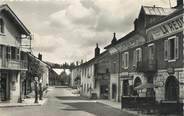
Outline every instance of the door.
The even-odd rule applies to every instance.
[[[112,99],[116,99],[116,97],[117,89],[116,84],[112,84]]]
[[[0,77],[0,101],[6,101],[6,78]]]
[[[179,97],[179,83],[177,79],[173,76],[172,76],[168,77],[168,79],[166,80],[165,91],[165,99],[169,101],[177,101]]]

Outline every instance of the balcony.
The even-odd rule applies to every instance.
[[[136,71],[139,72],[146,72],[144,73],[149,72],[156,72],[157,70],[157,64],[156,60],[146,60],[148,61],[143,61],[137,62],[137,64]]]
[[[27,61],[23,60],[20,61],[16,60],[6,60],[8,59],[4,60],[0,59],[0,69],[15,70],[27,70],[28,69],[28,65]]]

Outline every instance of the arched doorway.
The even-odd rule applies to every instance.
[[[134,81],[134,88],[142,84],[142,82],[140,78],[141,77],[136,77]],[[138,96],[139,95],[137,91],[138,90],[134,90],[133,94],[134,96]]]
[[[177,78],[173,76],[169,76],[166,81],[165,88],[165,99],[171,101],[177,101],[179,97],[179,83],[177,79],[175,79]]]

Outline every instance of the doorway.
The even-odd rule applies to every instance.
[[[142,82],[140,78],[141,77],[136,77],[134,81],[134,88],[142,84]],[[134,96],[139,96],[138,91],[136,90],[134,90],[133,93]]]
[[[7,85],[6,82],[7,84],[7,78],[3,77],[3,75],[1,75],[0,78],[0,101],[6,101],[7,96],[6,98],[7,94],[6,93],[7,87],[6,89]]]
[[[129,84],[128,80],[125,80],[124,79],[122,88],[123,92],[123,96],[128,96],[128,92]]]
[[[117,89],[116,84],[112,84],[112,99],[116,99],[116,97]]]
[[[178,101],[179,97],[179,83],[177,79],[175,79],[177,78],[173,76],[169,76],[166,81],[165,88],[165,99],[169,101]]]

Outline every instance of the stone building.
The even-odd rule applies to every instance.
[[[82,64],[77,67],[81,70],[81,92],[80,90],[81,95],[89,97],[102,98],[109,98],[109,78],[110,80],[109,71],[109,53],[106,51],[100,53],[100,49],[97,44],[96,48],[95,49],[95,57],[90,60],[89,61]]]
[[[28,70],[27,61],[27,55],[24,54],[23,47],[23,39],[31,40],[31,34],[29,31],[21,21],[16,15],[10,8],[9,6],[5,4],[0,6],[0,102],[5,101],[14,102],[18,102],[18,100],[20,100],[22,92],[22,84],[24,80],[26,77],[26,71]],[[29,52],[31,51],[27,51],[25,52]]]
[[[176,11],[176,8],[165,8],[153,6],[142,6],[138,17],[134,22],[134,30],[118,40],[116,38],[115,33],[110,45],[106,46],[105,49],[107,49],[111,55],[110,77],[110,99],[115,101],[119,101],[121,100],[121,96],[138,96],[143,97],[150,96],[154,96],[154,85],[153,81],[157,71],[157,63],[154,59],[153,54],[155,47],[151,44],[147,43],[147,39],[146,30],[147,26],[158,20],[160,20],[165,17]]]
[[[156,62],[156,73],[154,76],[153,82],[155,86],[155,88],[156,100],[160,102],[161,101],[165,100],[170,101],[178,101],[183,102],[184,94],[184,80],[183,59],[184,50],[183,46],[184,40],[184,35],[183,30],[184,32],[183,24],[184,26],[183,15],[184,10],[183,7],[183,0],[177,0],[177,6],[173,8],[176,9],[174,12],[163,18],[146,27],[146,31],[147,35],[146,44],[147,42],[149,47],[149,45],[153,46],[153,50],[154,50],[153,54],[152,54],[154,62]]]

